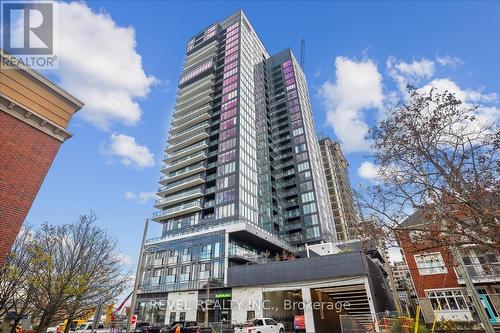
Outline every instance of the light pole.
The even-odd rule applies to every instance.
[[[136,302],[137,295],[137,291],[139,287],[140,275],[141,269],[143,262],[144,248],[147,235],[148,226],[149,222],[149,218],[145,220],[143,236],[136,270],[136,274],[133,288],[131,301],[129,313],[127,317],[126,333],[130,333],[132,317],[134,314]]]

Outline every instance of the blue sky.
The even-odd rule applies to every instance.
[[[248,2],[93,1],[60,5],[60,70],[44,73],[87,104],[73,119],[68,127],[75,136],[63,144],[27,217],[28,224],[38,225],[46,221],[57,224],[74,222],[80,214],[95,210],[101,224],[117,237],[125,263],[133,263],[137,259],[144,219],[154,213],[152,194],[157,189],[164,146],[187,40],[208,25],[225,17],[242,8],[271,54],[290,46],[299,55],[301,37],[306,40],[306,72],[318,132],[341,140],[350,164],[350,176],[354,188],[360,183],[374,181],[377,167],[364,159],[369,153],[368,144],[363,138],[364,131],[382,117],[384,105],[392,100],[406,98],[401,88],[406,82],[420,86],[434,85],[441,89],[451,89],[468,103],[481,105],[479,112],[486,119],[498,120],[500,84],[500,2],[311,2],[260,1]],[[150,236],[159,235],[160,228],[152,226]]]

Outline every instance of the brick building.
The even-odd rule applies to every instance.
[[[410,273],[417,296],[425,321],[429,323],[433,322],[435,315],[439,320],[468,321],[473,320],[474,315],[471,300],[467,291],[461,270],[454,261],[450,249],[446,247],[439,247],[431,249],[427,249],[412,241],[412,229],[422,229],[422,225],[428,225],[433,223],[426,219],[426,215],[423,210],[418,210],[400,225],[404,231],[398,232],[398,241],[401,248]],[[500,257],[498,253],[482,250],[473,246],[468,246],[459,250],[468,272],[471,277],[487,314],[492,324],[497,324],[500,320]]]
[[[1,232],[0,243],[0,266],[4,261],[6,256],[20,229],[38,191],[61,144],[72,135],[66,129],[73,114],[82,107],[83,103],[38,73],[20,64],[16,65],[9,61],[13,57],[1,49],[0,54],[2,65],[0,71],[0,228]]]

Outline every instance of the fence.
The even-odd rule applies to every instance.
[[[366,333],[370,332],[385,333],[391,332],[392,333],[413,333],[414,322],[413,318],[403,317],[398,317],[396,312],[383,312],[383,313],[355,315],[339,315],[340,320],[341,330],[342,333]]]

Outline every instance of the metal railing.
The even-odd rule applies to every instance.
[[[465,268],[469,274],[471,278],[479,279],[484,278],[492,279],[496,279],[500,280],[500,262],[494,262],[496,263],[473,264],[465,265]],[[461,267],[455,268],[457,275],[459,279],[463,279],[463,272]]]

